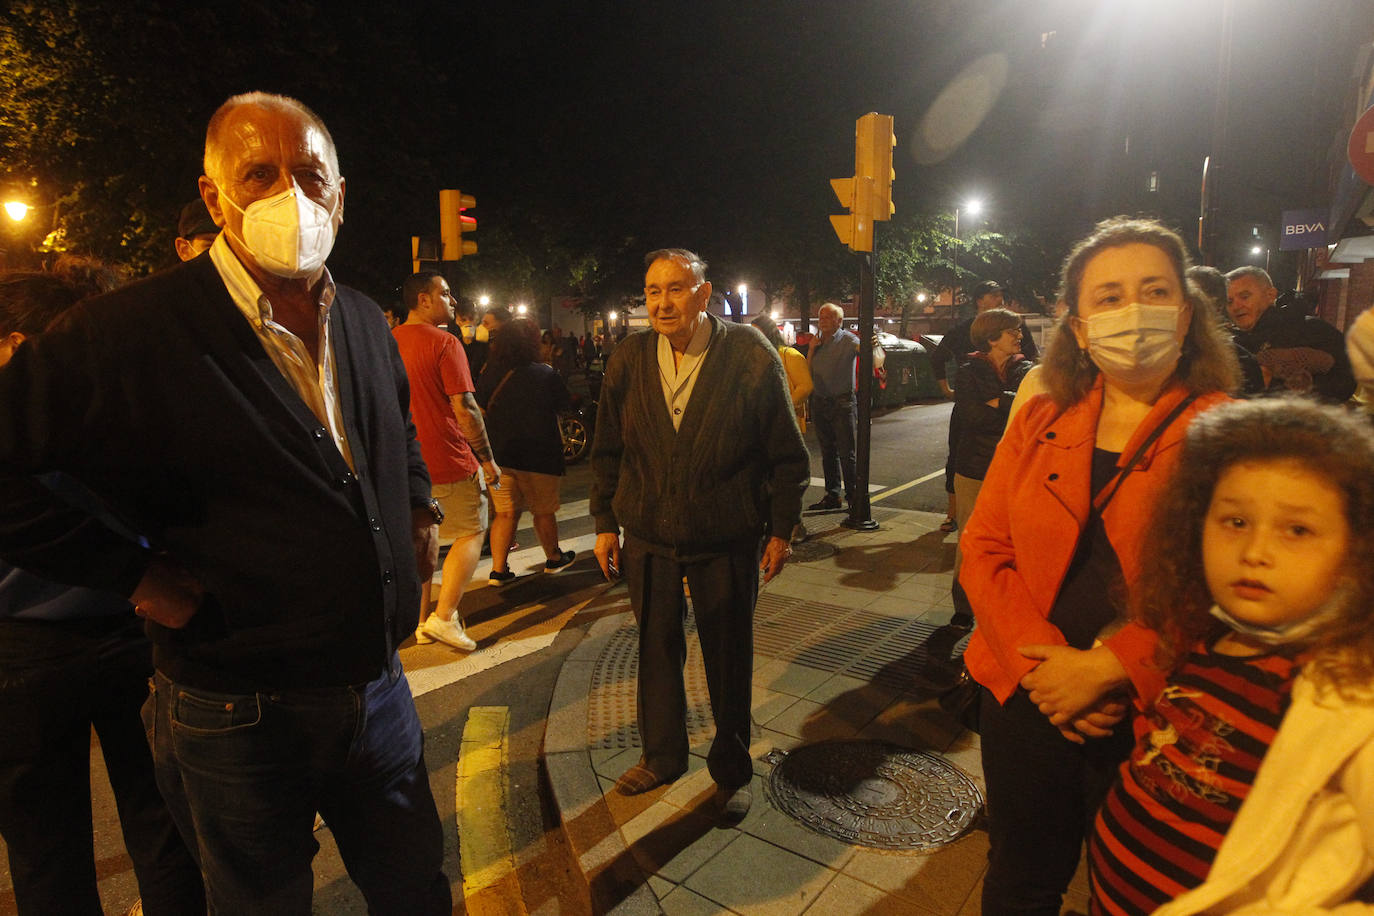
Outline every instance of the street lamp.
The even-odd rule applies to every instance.
[[[960,219],[961,209],[971,216],[977,216],[981,214],[984,205],[980,199],[975,198],[968,201],[961,206],[956,206],[954,214],[954,228],[953,265],[954,279],[951,294],[951,305],[952,311],[957,305],[957,295],[959,287],[958,268],[958,255],[960,243]]]
[[[527,307],[524,303],[520,303],[516,305],[516,311],[518,315],[523,316],[527,313]]]
[[[484,308],[490,305],[491,300],[489,295],[483,294],[478,298],[478,304]]]
[[[25,219],[28,213],[33,207],[21,201],[15,200],[9,200],[4,203],[4,209],[9,218],[15,222],[19,222]]]

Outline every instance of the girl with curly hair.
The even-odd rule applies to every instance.
[[[1220,406],[1192,422],[1176,470],[1157,507],[1144,543],[1151,545],[1131,600],[1133,616],[1159,634],[1160,661],[1170,673],[1166,686],[1135,723],[1136,745],[1097,816],[1088,848],[1095,914],[1269,913],[1322,912],[1350,900],[1374,872],[1374,563],[1374,432],[1343,411],[1302,400],[1265,400]]]

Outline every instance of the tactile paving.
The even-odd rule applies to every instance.
[[[588,740],[590,748],[624,748],[641,746],[636,720],[636,692],[638,665],[638,626],[629,626],[616,630],[599,656],[592,677],[592,685],[588,703]],[[687,659],[684,671],[688,707],[687,718],[689,744],[694,745],[710,740],[715,732],[701,652],[696,636],[695,619],[689,608],[686,624]]]

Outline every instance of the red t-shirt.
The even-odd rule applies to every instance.
[[[479,464],[459,429],[450,400],[452,396],[475,390],[464,351],[458,339],[450,333],[427,324],[401,324],[392,330],[407,371],[410,388],[410,409],[417,431],[422,454],[434,484],[445,484],[468,478],[479,469]]]

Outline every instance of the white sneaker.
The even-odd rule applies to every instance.
[[[477,647],[477,642],[466,634],[462,625],[452,620],[445,620],[436,614],[429,616],[421,628],[434,640],[464,651],[474,651]]]
[[[417,645],[433,644],[434,640],[429,634],[425,632],[423,624],[420,624],[414,632],[415,640]]]

